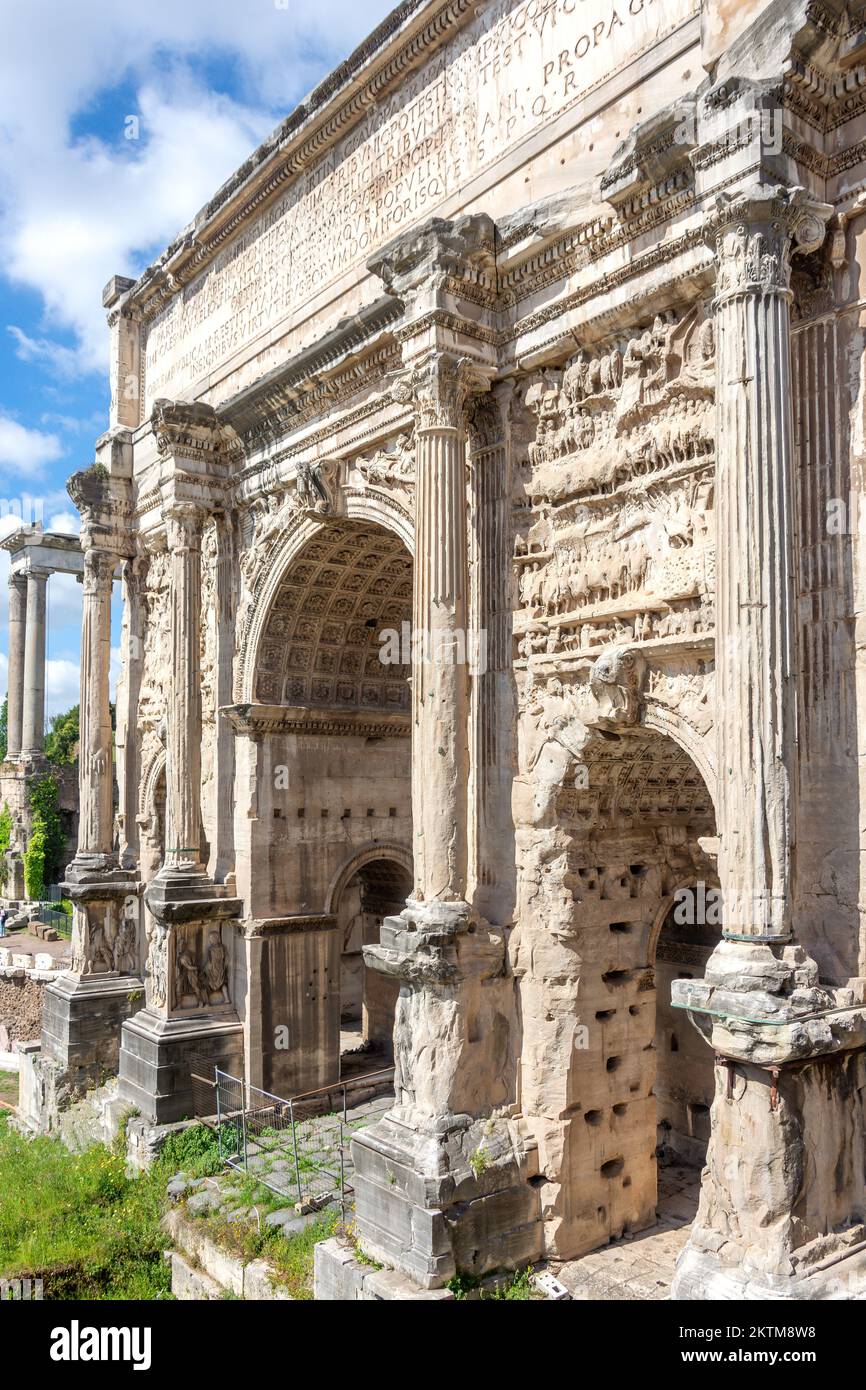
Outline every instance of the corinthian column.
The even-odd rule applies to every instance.
[[[23,698],[26,616],[26,577],[21,574],[11,574],[9,580],[9,646],[7,728],[7,759],[18,759],[21,754],[23,723]]]
[[[193,875],[201,873],[200,853],[201,831],[201,679],[200,660],[202,508],[183,504],[166,513],[168,546],[171,558],[170,579],[171,663],[170,704],[167,720],[167,757],[166,764],[167,820],[166,858],[162,875]]]
[[[32,569],[27,573],[26,627],[24,661],[22,739],[21,755],[26,758],[42,757],[44,746],[46,630],[46,593],[49,574],[47,570]]]
[[[793,247],[811,251],[823,240],[824,220],[799,190],[759,188],[717,201],[712,225],[718,266],[715,306],[717,381],[716,557],[717,739],[719,786],[720,874],[724,898],[725,936],[780,941],[791,937],[796,765],[794,535],[794,476],[790,336],[790,257]]]
[[[718,813],[725,938],[710,956],[703,981],[674,981],[671,1002],[686,1011],[716,1053],[716,1093],[699,1209],[672,1288],[674,1298],[826,1297],[804,1251],[821,1247],[815,1272],[845,1255],[844,1240],[832,1236],[860,1220],[859,1189],[828,1188],[822,1177],[821,1146],[830,1143],[837,1170],[859,1160],[860,1141],[848,1139],[850,1096],[844,1077],[854,1038],[863,1038],[866,1018],[854,991],[822,985],[816,964],[792,938],[796,921],[797,767],[794,673],[796,515],[794,509],[790,334],[790,256],[819,247],[831,208],[810,203],[800,189],[754,187],[717,201],[710,220],[718,264],[715,306],[717,374],[717,696]]]
[[[82,631],[81,646],[79,777],[80,809],[77,859],[101,868],[112,864],[113,810],[112,738],[110,703],[111,606],[113,576],[117,563],[117,555],[89,547],[84,554]]]

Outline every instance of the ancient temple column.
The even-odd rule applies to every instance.
[[[47,570],[31,569],[27,575],[26,621],[24,664],[22,732],[21,755],[26,758],[37,758],[42,756],[44,744],[45,699],[46,617],[46,593],[49,574]]]
[[[78,860],[92,860],[94,867],[108,867],[113,861],[113,780],[110,702],[111,608],[113,577],[118,557],[111,553],[90,548],[85,551],[84,563],[80,687],[79,789],[80,801]]]
[[[82,517],[81,544],[84,560],[80,660],[79,831],[76,855],[66,870],[64,887],[73,904],[72,966],[45,989],[41,1053],[43,1076],[61,1095],[89,1088],[117,1068],[122,1024],[144,1003],[140,972],[139,905],[135,875],[120,868],[113,844],[113,737],[110,712],[111,601],[114,571],[130,545],[125,525],[129,512],[128,479],[114,474],[112,453],[119,445],[110,439],[96,465],[71,477],[67,488]]]
[[[215,883],[202,865],[202,715],[201,710],[202,548],[205,519],[223,511],[228,465],[221,451],[222,427],[212,406],[158,400],[150,419],[161,461],[162,516],[169,567],[168,598],[169,643],[165,658],[170,670],[163,720],[166,749],[166,830],[164,863],[144,890],[146,944],[145,1007],[124,1025],[120,1050],[119,1095],[156,1123],[173,1121],[191,1112],[193,1105],[190,1058],[193,1053],[199,1066],[218,1065],[234,1075],[243,1075],[243,1029],[232,1000],[241,901],[229,896],[226,883]]]
[[[167,810],[166,856],[163,874],[200,874],[201,816],[201,679],[200,654],[201,592],[201,546],[204,511],[192,505],[175,507],[166,516],[170,562],[171,657],[170,707],[167,713],[167,749],[166,772]]]
[[[18,759],[21,753],[23,726],[23,696],[26,622],[26,577],[21,574],[9,574],[9,645],[7,731],[7,759]]]

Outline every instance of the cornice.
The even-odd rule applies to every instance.
[[[320,736],[346,736],[370,738],[401,738],[410,736],[410,715],[401,713],[383,713],[372,711],[343,710],[329,707],[269,705],[254,703],[222,707],[219,712],[237,732],[253,735],[272,733]]]

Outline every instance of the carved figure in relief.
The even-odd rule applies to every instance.
[[[134,974],[136,967],[136,936],[134,923],[124,919],[120,924],[113,948],[113,968],[121,974]]]
[[[356,459],[356,465],[365,482],[374,485],[411,487],[414,483],[415,469],[415,447],[413,434],[404,432],[396,437],[392,450],[380,450],[369,459],[363,456]]]
[[[197,1007],[205,1007],[208,1002],[207,994],[202,979],[198,964],[191,947],[187,942],[178,947],[176,963],[176,984],[178,999],[191,996],[195,999]]]
[[[227,982],[228,978],[227,955],[218,930],[211,930],[209,937],[209,941],[204,968],[204,977],[209,995],[219,995],[219,1002],[228,1002]]]
[[[320,514],[330,514],[335,508],[335,485],[338,466],[335,460],[323,460],[313,463],[300,461],[297,465],[296,486],[296,502],[303,510],[310,510]]]
[[[628,647],[615,647],[602,654],[595,663],[590,674],[590,689],[598,705],[600,722],[618,724],[633,724],[638,718],[641,684],[644,672],[643,660]]]
[[[148,951],[146,965],[146,991],[149,1004],[159,1008],[167,1007],[168,943],[168,928],[156,920],[148,912],[146,916],[145,931],[148,944]]]

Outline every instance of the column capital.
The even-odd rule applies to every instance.
[[[27,575],[25,571],[10,571],[8,578],[8,583],[10,588],[15,588],[22,592],[26,587],[26,583]]]
[[[790,264],[793,253],[809,254],[822,244],[827,223],[833,212],[832,206],[813,200],[803,188],[755,183],[739,191],[716,194],[706,209],[705,238],[716,254],[718,266],[716,303],[726,295],[744,293],[790,293]]]
[[[463,432],[466,428],[466,403],[475,394],[489,391],[494,370],[472,358],[445,352],[431,352],[419,361],[411,364],[394,381],[392,395],[398,403],[410,405],[416,414],[416,428],[420,430],[437,429],[453,429]]]
[[[82,580],[84,594],[90,596],[110,591],[120,556],[114,551],[91,545],[84,549],[84,568]]]
[[[166,526],[167,547],[173,554],[197,552],[201,549],[202,534],[206,518],[210,515],[209,509],[202,503],[190,501],[174,501],[163,507],[162,515]]]

